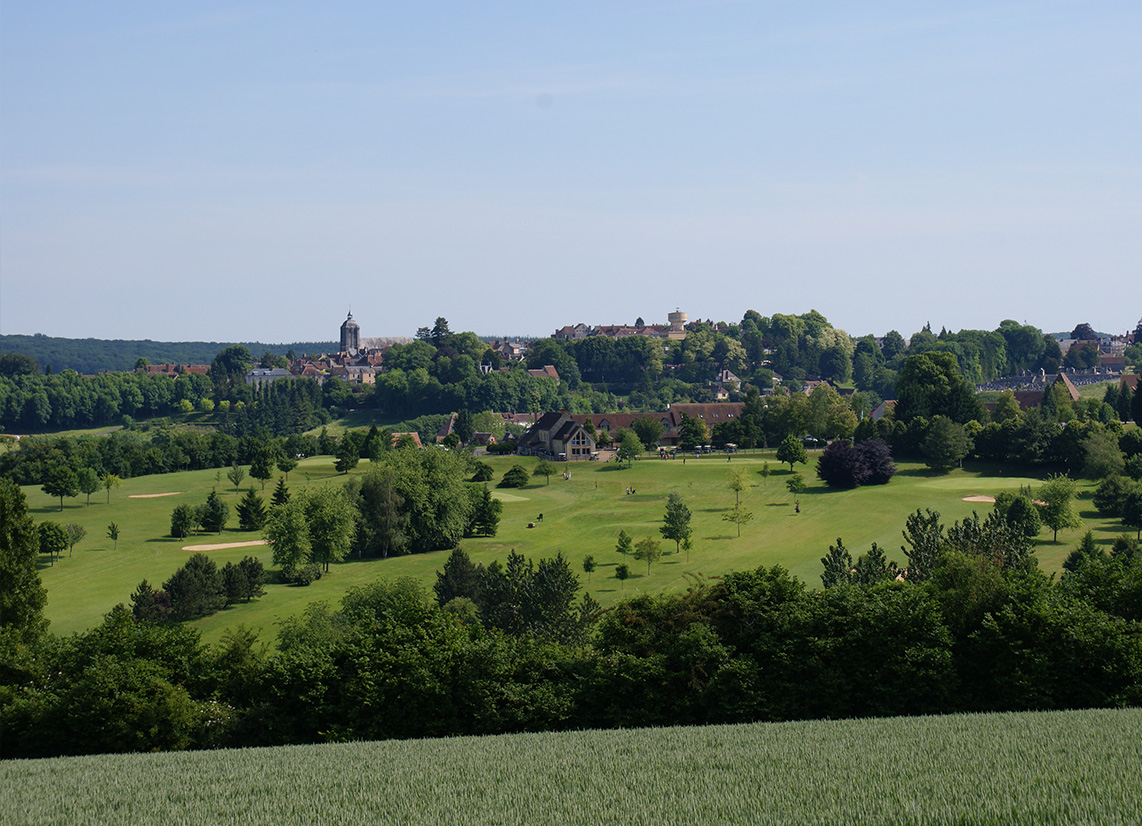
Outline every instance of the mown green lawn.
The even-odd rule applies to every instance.
[[[682,589],[692,575],[711,576],[778,563],[813,586],[819,585],[820,559],[839,536],[855,556],[876,542],[902,565],[901,532],[907,515],[918,508],[938,509],[947,525],[977,510],[984,515],[991,505],[963,502],[964,495],[994,493],[1039,481],[1010,475],[997,466],[976,466],[935,477],[921,465],[906,462],[889,485],[832,492],[815,479],[813,462],[797,468],[809,484],[798,515],[785,485],[789,466],[780,466],[768,451],[726,459],[725,455],[667,461],[646,457],[628,468],[609,463],[565,463],[557,466],[572,476],[534,480],[527,488],[495,492],[505,503],[497,537],[464,540],[463,545],[477,563],[504,559],[511,549],[534,559],[564,552],[594,598],[606,605],[637,592]],[[178,503],[201,504],[215,486],[233,509],[239,498],[225,477],[212,470],[133,478],[112,492],[109,505],[102,490],[86,506],[83,496],[65,501],[64,511],[38,488],[24,488],[35,519],[80,523],[88,533],[73,555],[40,570],[48,595],[47,615],[56,634],[91,628],[116,603],[125,602],[143,577],[157,587],[186,560],[185,545],[252,540],[260,536],[235,530],[181,541],[168,537],[170,513]],[[347,561],[307,589],[271,584],[261,600],[231,608],[197,622],[207,640],[215,640],[236,623],[259,628],[272,638],[276,622],[318,599],[337,601],[347,588],[385,577],[413,576],[430,586],[448,551],[381,560]],[[636,540],[658,534],[667,496],[676,489],[693,512],[694,547],[689,560],[664,540],[665,556],[651,567],[613,551],[617,534],[623,528]],[[1105,544],[1123,530],[1117,522],[1099,518],[1089,501],[1090,484],[1083,483],[1088,497],[1079,503],[1085,527],[1060,534],[1057,544],[1046,530],[1040,537],[1038,554],[1041,568],[1055,572],[1088,527]],[[731,469],[747,468],[755,485],[741,499],[754,516],[737,538],[735,526],[721,519],[735,498],[727,483]],[[304,460],[289,476],[292,489],[308,484],[341,484],[328,456]],[[220,565],[252,553],[270,565],[268,547],[210,551]],[[498,478],[515,462],[533,468],[536,459],[490,458]],[[623,586],[614,576],[616,564],[626,561],[634,574]],[[588,583],[580,566],[589,553],[599,565]],[[111,520],[121,525],[117,552],[105,533]],[[758,472],[768,460],[772,472],[767,481]],[[132,498],[157,493],[175,494],[156,498]],[[267,499],[276,480],[265,485]]]
[[[185,824],[447,824],[451,826],[502,824],[645,824],[649,826],[727,824],[833,825],[838,824],[983,824],[1009,826],[1138,824],[1142,805],[1142,709],[1127,709],[805,722],[640,730],[588,731],[411,741],[364,742],[265,749],[78,757],[0,763],[0,822],[26,824],[105,823],[174,826]]]

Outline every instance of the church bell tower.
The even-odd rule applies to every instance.
[[[359,326],[354,320],[350,309],[346,321],[341,325],[340,332],[340,351],[343,353],[354,353],[360,349],[359,344]]]

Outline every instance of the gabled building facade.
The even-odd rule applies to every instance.
[[[595,440],[586,430],[565,411],[545,413],[517,442],[517,452],[524,455],[546,456],[559,459],[576,460],[587,460],[595,453]]]

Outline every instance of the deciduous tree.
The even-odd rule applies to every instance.
[[[791,473],[795,463],[800,463],[805,464],[808,460],[808,454],[803,444],[799,438],[794,435],[790,434],[783,439],[776,452],[776,458],[780,462],[789,464]]]
[[[745,470],[739,468],[730,472],[728,486],[735,494],[735,506],[740,506],[740,493],[747,490],[752,486],[748,474]]]
[[[795,474],[786,480],[787,489],[795,496],[795,503],[799,509],[799,497],[804,493],[806,486],[804,479],[800,474]]]
[[[546,480],[546,484],[549,484],[550,475],[557,472],[555,465],[551,462],[545,459],[540,459],[536,466],[531,473],[533,477],[543,476]]]
[[[40,553],[48,555],[51,564],[54,568],[54,562],[62,556],[62,551],[69,546],[69,539],[67,531],[57,523],[44,521],[37,526],[37,531]]]
[[[264,491],[265,484],[272,476],[274,465],[274,452],[269,446],[263,446],[256,451],[252,457],[250,470],[249,472],[251,477],[258,480],[261,484],[261,490]]]
[[[651,537],[646,537],[635,544],[633,554],[634,558],[647,562],[647,570],[649,576],[651,563],[660,559],[662,555],[661,543]]]
[[[1036,495],[1039,500],[1044,503],[1041,507],[1042,522],[1053,531],[1053,541],[1057,541],[1058,530],[1077,528],[1081,526],[1082,522],[1073,505],[1073,500],[1077,492],[1077,484],[1064,474],[1056,474],[1049,477],[1039,488]]]
[[[178,538],[185,538],[197,524],[193,507],[186,504],[182,504],[175,507],[171,515],[171,525],[170,532],[171,536]]]
[[[921,445],[921,449],[928,467],[941,472],[946,472],[962,464],[963,458],[967,456],[972,447],[972,441],[963,426],[942,415],[932,417],[927,433]]]
[[[298,466],[298,460],[292,456],[284,454],[278,457],[277,464],[278,469],[285,475],[285,478],[288,482],[288,474]]]
[[[42,489],[45,494],[54,497],[60,497],[60,510],[62,513],[64,497],[73,497],[78,495],[79,490],[77,477],[74,471],[65,465],[56,465],[48,469]]]
[[[234,485],[235,493],[238,493],[239,487],[246,475],[246,470],[235,463],[226,471],[226,475],[229,481]]]
[[[108,504],[111,490],[120,486],[122,482],[121,478],[117,475],[112,473],[106,473],[101,478],[102,487],[107,491],[107,500]]]
[[[640,456],[643,450],[642,442],[634,431],[623,429],[616,453],[616,457],[621,461],[627,461],[629,468],[635,459]]]
[[[676,541],[676,554],[680,549],[680,545],[692,535],[691,520],[691,512],[677,492],[671,492],[668,497],[664,518],[664,524],[659,528],[664,539]]]
[[[358,496],[358,509],[360,516],[360,552],[384,558],[406,552],[409,544],[408,524],[409,515],[405,506],[405,499],[397,490],[394,472],[391,467],[375,466],[369,468],[362,479]]]
[[[293,497],[290,501],[271,510],[264,531],[266,538],[272,547],[273,563],[287,572],[292,572],[309,561],[312,550],[305,511],[299,497]]]
[[[90,495],[101,488],[101,482],[95,471],[89,467],[82,467],[76,472],[78,491],[86,495],[86,505],[90,505]]]
[[[683,415],[679,428],[679,450],[690,451],[701,445],[708,444],[710,436],[709,432],[704,422],[698,418]]]
[[[74,546],[84,539],[86,535],[86,531],[84,527],[75,523],[69,523],[64,527],[68,537],[69,553],[69,557],[71,557],[74,549]]]
[[[632,423],[632,428],[646,450],[653,450],[664,432],[665,428],[661,422],[657,418],[648,416],[635,419]]]
[[[301,500],[308,528],[312,559],[327,573],[331,562],[340,561],[348,554],[354,534],[355,520],[354,510],[342,489],[328,486],[305,489],[296,498]]]
[[[735,524],[737,531],[737,535],[740,539],[741,526],[751,521],[753,517],[753,513],[747,509],[743,508],[739,505],[735,505],[731,510],[722,514],[722,520]],[[799,476],[794,478],[800,478]]]

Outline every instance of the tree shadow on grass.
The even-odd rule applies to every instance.
[[[896,476],[919,478],[940,478],[948,475],[948,472],[934,470],[927,468],[908,468],[901,470],[897,470]]]
[[[39,514],[59,516],[65,514],[74,509],[81,509],[82,506],[71,506],[65,505],[63,510],[61,511],[58,505],[48,505],[50,506],[32,507],[28,507],[28,513],[33,514]]]
[[[711,535],[703,537],[704,540],[712,541],[727,540],[731,540],[737,538],[733,535]]]

